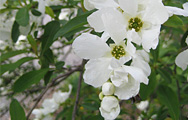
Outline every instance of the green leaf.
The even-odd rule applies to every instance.
[[[155,89],[157,85],[156,76],[155,70],[152,70],[151,75],[149,77],[149,84],[148,85],[142,84],[141,83],[140,90],[140,96],[142,100],[144,100],[148,99],[148,98],[150,95]]]
[[[80,27],[81,27],[86,24],[87,24],[87,17],[94,11],[90,11],[88,12],[87,12],[84,14],[76,17],[67,22],[64,26],[60,27],[62,28],[60,29],[59,30],[56,34],[54,39],[58,39],[57,38],[65,35],[66,34],[67,34],[72,31],[79,28]]]
[[[10,105],[10,110],[9,108],[11,119],[12,120],[26,120],[25,114],[24,110],[20,104],[16,99],[13,99]]]
[[[39,82],[43,77],[44,79],[45,74],[47,73],[49,69],[40,69],[42,70],[37,70],[26,73],[19,78],[14,84],[13,87],[13,91],[16,92],[21,92],[30,87],[31,85],[39,83]]]
[[[54,36],[59,29],[60,27],[60,23],[57,21],[54,21],[50,22],[46,25],[44,29],[44,33],[42,37],[42,52],[41,50],[42,56],[46,50],[48,50],[49,47],[53,44],[54,40]]]
[[[4,54],[3,53],[0,57],[0,62],[1,62],[9,58],[17,55],[20,54],[28,52],[29,51],[23,50],[17,50],[19,51],[14,51],[8,52]]]
[[[158,94],[159,101],[168,108],[170,114],[173,119],[174,120],[179,120],[180,112],[179,103],[177,95],[171,88],[166,85],[160,85],[158,88],[157,94]]]
[[[50,64],[54,64],[54,58],[53,51],[50,49],[46,50],[46,52],[42,55],[44,56],[40,56],[40,60],[41,64],[42,67],[40,68],[48,68]]]
[[[85,108],[83,109],[92,110],[90,111],[98,110],[99,107],[98,104],[94,103],[96,104],[88,103],[84,103],[81,105]]]
[[[41,12],[39,12],[39,11],[35,9],[31,9],[32,14],[36,16],[41,16]]]
[[[54,13],[52,9],[50,7],[46,6],[45,9],[46,15],[47,13],[50,17],[55,18]]]
[[[14,21],[11,32],[11,37],[14,43],[16,43],[20,34],[19,29],[19,24],[15,21]]]
[[[65,62],[63,61],[59,61],[61,62],[57,62],[55,65],[57,70],[58,68],[58,70],[62,69],[62,68],[65,64]]]
[[[49,82],[52,76],[54,71],[48,71],[44,77],[45,86],[46,85],[49,83]]]
[[[29,22],[29,12],[27,7],[22,7],[24,8],[20,8],[17,13],[16,16],[16,22],[21,26],[27,26]]]
[[[14,70],[24,63],[37,58],[32,57],[25,57],[21,59],[14,63],[1,65],[0,70],[0,75],[1,75],[8,71],[13,71]]]
[[[158,68],[157,71],[161,76],[164,80],[165,82],[170,83],[171,83],[172,79],[171,81],[171,74],[164,69],[160,68]]]
[[[178,16],[174,15],[173,16],[169,18],[167,22],[164,23],[164,26],[178,28],[176,27],[180,27],[184,25],[183,22]]]
[[[36,55],[38,55],[37,50],[37,43],[33,37],[31,36],[33,35],[28,35],[27,38],[32,48]]]

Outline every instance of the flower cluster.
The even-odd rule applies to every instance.
[[[35,120],[53,120],[53,118],[50,114],[55,112],[59,107],[59,106],[67,100],[71,93],[72,89],[72,85],[69,85],[69,90],[68,92],[64,92],[58,91],[54,93],[52,98],[50,99],[45,99],[42,104],[42,107],[44,108],[34,109],[32,113],[35,115]]]
[[[101,37],[88,33],[84,33],[79,36],[75,40],[72,45],[75,54],[84,59],[90,59],[85,66],[84,81],[88,84],[94,87],[102,87],[102,91],[98,97],[102,100],[100,109],[99,107],[102,116],[106,119],[115,119],[119,115],[120,111],[119,100],[127,100],[135,96],[139,93],[140,83],[149,84],[148,76],[150,75],[151,71],[149,64],[149,57],[148,52],[152,49],[156,49],[159,41],[159,37],[161,25],[162,24],[167,21],[169,17],[173,14],[182,15],[187,16],[187,2],[184,6],[184,10],[177,8],[172,7],[164,6],[161,0],[102,0],[104,1],[96,0],[84,0],[84,5],[87,10],[97,9],[97,11],[91,14],[87,19],[89,24],[96,32],[100,32],[102,34]],[[138,50],[135,46],[139,46],[143,48]],[[174,12],[176,8],[179,12]]]

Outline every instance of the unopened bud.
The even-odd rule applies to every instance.
[[[113,95],[115,91],[115,89],[114,85],[110,82],[107,82],[103,84],[102,89],[102,93],[105,95]]]
[[[102,92],[100,92],[99,97],[100,100],[102,100],[104,96]]]

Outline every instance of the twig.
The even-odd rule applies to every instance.
[[[54,86],[54,85],[56,81],[57,80],[61,78],[63,78],[64,81],[67,77],[68,77],[73,73],[79,70],[79,66],[78,68],[68,72],[69,73],[66,73],[57,77],[53,79],[51,83],[47,85],[43,91],[37,98],[35,103],[27,115],[27,120],[29,120],[29,118],[32,112],[38,104],[44,95],[48,90],[50,87]]]
[[[80,74],[79,79],[79,81],[77,89],[76,101],[75,102],[73,111],[72,116],[72,120],[75,120],[76,116],[77,107],[79,102],[79,98],[80,94],[81,84],[83,77],[83,71],[85,70],[83,70],[85,63],[85,61],[83,60]]]

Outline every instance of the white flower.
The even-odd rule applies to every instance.
[[[102,93],[105,95],[113,95],[115,90],[115,89],[114,85],[110,82],[107,82],[103,84],[102,89]]]
[[[46,115],[50,113],[52,113],[56,111],[58,109],[59,105],[60,104],[56,103],[54,99],[45,99],[43,103],[42,104],[42,105],[44,109],[43,110],[43,114]]]
[[[146,76],[149,76],[151,72],[151,69],[149,64],[148,63],[150,59],[148,53],[143,50],[137,50],[135,56],[133,58],[133,62],[132,60],[131,66],[132,66],[142,69]]]
[[[84,6],[87,10],[91,10],[95,8],[100,9],[106,7],[118,7],[118,4],[114,1],[116,0],[84,0]]]
[[[149,104],[148,100],[144,101],[140,101],[142,102],[136,104],[136,107],[141,111],[145,111],[147,108]]]
[[[167,10],[160,0],[149,0],[151,1],[146,0],[145,2],[141,2],[138,0],[118,0],[119,6],[121,6],[117,8],[113,7],[107,7],[100,9],[89,16],[88,19],[89,24],[94,28],[96,32],[101,32],[103,31],[108,33],[112,39],[120,40],[125,38],[127,33],[127,37],[129,34],[133,39],[132,41],[139,45],[142,45],[145,50],[148,51],[152,48],[154,49],[157,47],[158,43],[158,38],[160,31],[161,24],[162,24],[167,20],[169,16]]]
[[[11,31],[13,23],[15,18],[11,16],[13,15],[11,14],[14,14],[14,12],[10,14],[10,15],[9,17],[7,12],[6,12],[2,14],[0,14],[0,40],[9,40],[10,42],[11,38]]]
[[[7,0],[0,0],[0,9],[6,8],[4,6],[4,5]]]
[[[148,84],[148,79],[144,72],[139,68],[131,66],[127,66],[123,65],[122,67],[116,68],[111,76],[111,80],[112,82],[115,86],[115,92],[114,94],[120,99],[126,100],[137,95],[139,91],[140,87],[140,83]]]
[[[71,94],[72,86],[73,85],[69,85],[69,92],[63,92],[59,91],[54,93],[53,96],[54,101],[59,104],[60,104],[66,101],[70,95]]]
[[[175,60],[176,65],[180,67],[184,70],[187,68],[188,64],[188,49],[186,50],[182,51],[184,52],[179,53]]]
[[[43,109],[34,109],[32,112],[32,114],[36,115],[35,116],[35,118],[40,119],[43,115]]]
[[[86,59],[90,59],[86,65],[85,66],[86,72],[85,70],[84,76],[83,76],[86,83],[95,87],[99,87],[101,86],[108,80],[113,69],[122,65],[131,59],[131,56],[133,56],[136,50],[136,48],[129,42],[128,41],[126,46],[124,41],[120,42],[119,41],[115,41],[115,44],[110,44],[110,46],[107,45],[105,40],[95,35],[87,34],[89,33],[85,33],[83,34],[77,38],[75,40],[72,45],[74,52],[80,57]]]
[[[177,15],[181,15],[187,17],[188,17],[188,2],[187,2],[183,4],[183,9],[178,8],[176,7],[166,6],[167,9],[170,16],[174,15],[173,14]]]
[[[101,113],[101,114],[105,119],[112,120],[114,119],[119,115],[120,111],[119,101],[113,96],[105,96],[102,101],[101,103],[101,107],[99,109]]]
[[[184,70],[187,68],[188,64],[188,49],[184,50],[183,52],[179,53],[175,60],[176,65],[180,67]],[[187,43],[188,46],[188,35],[185,42]]]

